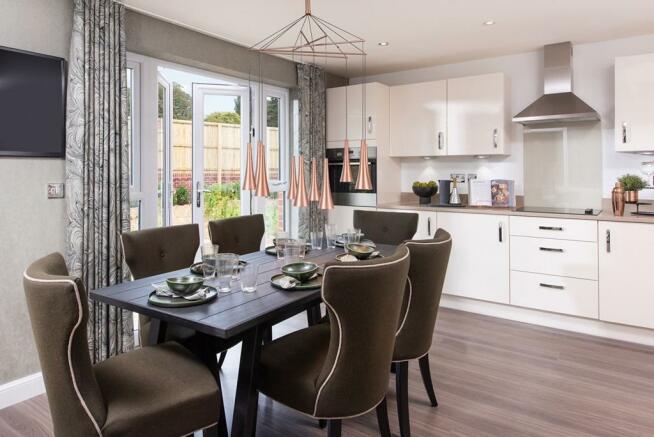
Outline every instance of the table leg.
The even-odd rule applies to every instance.
[[[256,385],[256,367],[259,361],[262,341],[264,336],[264,327],[255,327],[243,337],[239,370],[234,407],[231,437],[251,437],[255,435],[256,431],[256,426],[258,403],[258,393]]]
[[[150,321],[150,326],[148,342],[145,346],[150,345],[154,345],[159,344],[165,342],[167,326],[167,322],[152,318]]]
[[[319,323],[322,316],[321,311],[320,304],[315,304],[317,305],[312,306],[307,309],[307,317],[308,325],[311,326],[316,324]]]

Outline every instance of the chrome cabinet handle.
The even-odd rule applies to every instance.
[[[372,116],[368,116],[367,121],[367,131],[370,135],[372,133],[373,129],[373,125]]]
[[[429,217],[428,216],[427,223],[428,236],[431,236],[431,218]]]
[[[503,225],[500,221],[498,228],[498,238],[500,243],[503,242]]]
[[[542,230],[559,231],[563,231],[563,227],[559,227],[543,226],[539,226],[539,229]]]
[[[628,142],[627,133],[627,124],[628,123],[624,122],[622,124],[622,143],[625,144]]]
[[[559,248],[553,248],[543,247],[539,247],[540,252],[541,251],[552,252],[563,253],[564,251],[563,249]]]
[[[539,286],[541,287],[553,289],[562,290],[564,289],[564,286],[559,285],[555,285],[544,283],[540,283]]]
[[[606,252],[609,253],[611,252],[611,235],[610,230],[606,230]]]
[[[498,130],[496,127],[493,131],[493,147],[496,148],[498,147]]]
[[[443,146],[443,132],[441,131],[439,131],[437,135],[438,141],[438,149],[441,150],[442,150]]]

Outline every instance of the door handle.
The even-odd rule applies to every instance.
[[[200,181],[197,181],[196,184],[196,205],[199,209],[201,206],[201,193],[205,190],[201,190],[201,186]]]
[[[372,116],[368,116],[367,121],[367,131],[370,135],[371,134],[373,129],[373,125]]]
[[[628,123],[624,122],[622,124],[622,143],[625,144],[628,142],[627,133],[627,124]]]
[[[539,286],[541,287],[553,289],[562,290],[564,289],[564,286],[559,285],[555,285],[544,283],[540,283]]]
[[[504,242],[503,241],[503,225],[500,221],[498,228],[498,238],[500,243]]]
[[[498,147],[498,130],[496,127],[493,131],[493,147],[496,148]]]
[[[606,230],[606,252],[609,253],[611,252],[611,235],[610,230]]]
[[[427,219],[427,226],[428,236],[431,236],[431,219],[429,216]]]
[[[442,150],[443,146],[443,132],[441,131],[439,131],[437,135],[438,143],[438,150]]]
[[[552,252],[563,253],[564,251],[563,249],[559,248],[553,248],[543,247],[539,247],[540,252],[541,251]]]
[[[544,226],[539,226],[539,230],[559,231],[563,231],[563,227]]]

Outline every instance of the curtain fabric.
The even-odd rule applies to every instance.
[[[311,165],[311,159],[316,158],[318,170],[318,184],[322,181],[322,165],[325,154],[326,136],[326,115],[325,73],[323,68],[312,64],[298,64],[297,68],[298,80],[299,107],[300,117],[299,123],[300,151],[304,158],[304,170],[308,191],[310,187]],[[308,239],[310,231],[323,231],[327,213],[318,208],[318,202],[310,202],[310,206],[306,208],[300,208],[299,215],[299,237]]]
[[[129,230],[129,169],[127,121],[126,54],[125,47],[124,6],[109,0],[74,0],[73,19],[68,79],[66,135],[67,237],[66,259],[71,274],[81,277],[88,291],[121,282],[126,274],[119,233]],[[133,348],[132,313],[90,300],[88,326],[90,354],[94,363]]]

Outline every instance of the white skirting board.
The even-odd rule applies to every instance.
[[[44,393],[45,389],[43,381],[42,373],[39,372],[34,374],[23,377],[0,386],[0,409],[2,409]]]
[[[505,319],[579,333],[650,346],[654,346],[654,330],[634,327],[595,320],[535,310],[519,307],[443,294],[441,302],[442,307],[460,310]]]

